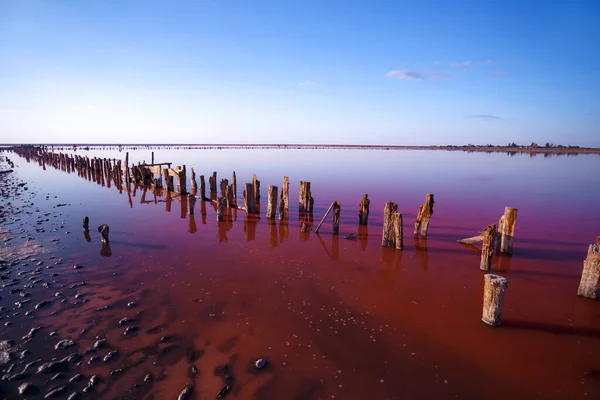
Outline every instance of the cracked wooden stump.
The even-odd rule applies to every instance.
[[[83,232],[89,232],[89,220],[88,216],[87,216],[83,218],[82,222],[82,226]]]
[[[191,194],[187,195],[187,201],[188,211],[190,215],[194,215],[194,208],[195,206],[196,198],[194,194]]]
[[[206,194],[205,179],[204,175],[200,175],[200,196],[201,200],[205,200],[206,198]]]
[[[273,185],[269,185],[268,188],[268,202],[266,212],[266,217],[269,218],[275,218],[276,211],[277,205],[278,191],[278,187]]]
[[[368,223],[369,209],[370,205],[370,201],[367,194],[363,194],[362,199],[359,205],[359,214],[358,212],[359,220],[359,225],[367,225]]]
[[[232,173],[232,181],[231,185],[232,197],[233,199],[237,200],[237,182],[236,173],[234,170]],[[237,201],[236,202],[237,204]]]
[[[285,176],[284,176],[283,180],[283,184],[281,194],[283,202],[283,209],[288,211],[289,207],[289,177]]]
[[[415,224],[414,234],[418,236],[419,232],[421,236],[427,236],[428,230],[428,226],[431,218],[433,214],[434,196],[433,194],[426,194],[426,198],[425,203],[420,206],[418,211],[417,218]]]
[[[302,212],[308,212],[310,207],[310,203],[311,195],[310,189],[311,183],[309,182],[301,181],[300,183],[299,200],[299,211]]]
[[[252,214],[256,213],[256,198],[254,192],[254,187],[252,183],[246,183],[246,188],[243,193],[244,197],[245,205],[246,210],[248,214]]]
[[[212,198],[217,196],[217,172],[216,171],[209,177],[209,181],[210,197]]]
[[[577,294],[584,297],[595,299],[600,298],[600,242],[600,237],[596,240],[597,244],[589,246],[587,257],[584,262],[581,278]]]
[[[222,179],[220,182],[220,195],[221,197],[225,197],[226,195],[226,188],[228,187],[229,183],[227,179]]]
[[[109,226],[105,224],[99,225],[97,229],[100,234],[101,238],[101,241],[108,244],[109,242]]]
[[[191,168],[191,183],[190,181],[191,186],[191,190],[193,194],[196,194],[197,192],[198,187],[197,186],[196,176],[195,172],[193,168]]]
[[[335,235],[339,234],[339,227],[341,208],[341,204],[338,200],[333,203],[333,216],[332,220],[333,224],[332,233]]]
[[[224,219],[224,214],[227,202],[226,198],[224,197],[220,197],[217,202],[217,220],[219,221],[223,221]]]
[[[261,181],[257,180],[257,176],[258,175],[254,174],[252,176],[252,183],[254,191],[256,204],[260,202],[261,195],[260,197],[260,182]]]
[[[500,237],[499,243],[501,252],[511,254],[513,253],[513,247],[515,228],[517,216],[517,209],[510,207],[505,207],[504,215],[499,219],[498,229]]]
[[[398,213],[398,205],[392,202],[386,202],[384,206],[384,214],[382,242],[382,247],[394,247],[398,249],[403,249],[403,221],[402,214]]]
[[[484,293],[483,300],[482,321],[491,326],[499,326],[501,323],[501,316],[504,298],[508,285],[508,281],[506,278],[493,274],[484,274]]]
[[[492,263],[492,259],[494,247],[494,243],[496,235],[496,224],[491,224],[486,227],[482,235],[483,239],[480,267],[481,270],[487,271],[491,270]]]

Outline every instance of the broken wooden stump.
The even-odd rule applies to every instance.
[[[260,194],[260,182],[261,181],[257,180],[257,176],[258,175],[254,174],[252,176],[252,183],[254,191],[255,197],[257,203],[259,202],[261,197]]]
[[[284,176],[283,180],[283,184],[281,194],[283,202],[283,206],[284,210],[289,210],[289,177],[285,176]],[[279,218],[282,219],[282,218],[283,217]]]
[[[244,196],[245,206],[247,213],[252,214],[256,213],[256,198],[254,192],[254,187],[252,183],[246,183],[246,189],[245,189],[243,194]]]
[[[83,232],[89,232],[89,218],[86,216],[85,216],[82,221],[82,226]]]
[[[392,202],[386,202],[384,206],[384,220],[382,240],[382,247],[394,247],[398,249],[403,249],[403,221],[402,214],[398,213],[398,205]]]
[[[418,235],[420,230],[420,236],[427,236],[428,230],[428,226],[431,218],[433,214],[434,196],[433,194],[426,194],[426,198],[425,203],[420,206],[418,211],[417,218],[415,224],[414,234]]]
[[[200,196],[201,200],[205,200],[206,198],[206,194],[205,196],[206,191],[205,184],[205,180],[204,175],[200,175]]]
[[[310,207],[310,201],[311,197],[310,188],[311,185],[310,182],[301,181],[300,183],[299,202],[299,211],[302,212],[308,212],[308,211]]]
[[[191,168],[191,189],[193,194],[196,194],[197,192],[197,185],[196,176],[195,172],[193,168]]]
[[[588,251],[586,259],[585,258],[580,282],[577,294],[589,298],[596,299],[600,298],[600,244],[590,245]]]
[[[215,171],[209,178],[209,182],[210,196],[211,198],[217,196],[217,172]]]
[[[368,221],[370,202],[370,201],[367,194],[363,194],[362,199],[359,205],[359,225],[367,225]]]
[[[184,164],[182,167],[180,166],[177,167],[176,173],[178,180],[177,192],[181,194],[187,194],[187,182],[186,171],[186,167]]]
[[[108,244],[109,242],[109,229],[108,225],[104,224],[101,225],[97,227],[98,231],[99,232],[101,237],[101,241]]]
[[[225,197],[220,197],[217,201],[217,220],[219,221],[223,221],[224,219],[224,212],[226,208],[227,201]]]
[[[483,302],[482,321],[491,326],[499,326],[501,323],[501,316],[504,298],[508,285],[508,281],[506,278],[493,274],[484,274],[484,291]]]
[[[500,219],[498,227],[499,232],[500,236],[500,251],[504,253],[513,254],[513,249],[514,235],[517,216],[517,209],[510,207],[505,207],[504,215]]]
[[[232,197],[237,200],[237,182],[236,175],[235,171],[233,171],[232,176],[232,181],[231,185],[232,193]]]
[[[226,196],[225,191],[226,193],[226,188],[228,187],[229,183],[227,179],[222,179],[220,182],[220,195],[221,197],[225,197]]]
[[[333,220],[332,218],[333,226],[332,233],[335,235],[339,234],[339,225],[341,209],[341,204],[338,200],[333,203]]]
[[[278,191],[278,187],[273,185],[269,185],[268,188],[268,201],[266,213],[266,217],[269,218],[275,218],[276,211],[277,205]]]
[[[233,192],[232,185],[229,185],[225,187],[225,192],[226,204],[227,208],[232,207],[233,205]]]
[[[282,190],[280,194],[280,197],[278,207],[278,218],[279,220],[283,220],[285,215],[285,204],[283,196],[283,187]]]
[[[483,241],[481,257],[480,265],[480,269],[486,271],[491,270],[492,263],[492,259],[494,247],[494,243],[496,235],[496,224],[492,224],[487,226],[483,232]]]

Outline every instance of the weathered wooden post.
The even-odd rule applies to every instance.
[[[227,179],[221,179],[220,184],[220,193],[221,197],[225,197],[226,195],[226,188],[227,188],[229,184]]]
[[[341,204],[339,201],[335,201],[333,207],[333,228],[332,233],[335,235],[339,234],[339,225],[341,209]]]
[[[382,240],[382,247],[394,247],[398,249],[403,249],[403,221],[402,214],[397,213],[398,205],[392,202],[386,202],[384,206],[384,220]]]
[[[218,196],[217,195],[217,173],[215,170],[210,178],[209,176],[210,195],[212,197],[210,198]]]
[[[418,212],[417,218],[415,224],[414,234],[416,235],[420,232],[421,236],[427,236],[429,222],[433,214],[434,196],[433,194],[426,194],[426,199],[425,203],[420,206]]]
[[[129,166],[128,162],[129,160],[129,156],[128,152],[126,152],[125,161],[125,169],[126,183],[129,183]],[[89,168],[89,158],[88,160],[88,170]]]
[[[191,190],[193,194],[196,194],[197,192],[197,186],[196,175],[194,169],[195,168],[191,168]]]
[[[101,237],[101,241],[108,244],[109,242],[109,229],[108,225],[104,224],[101,225],[97,227],[99,234],[100,232]]]
[[[302,212],[307,212],[309,208],[310,200],[310,182],[300,181],[299,204],[299,211]]]
[[[483,302],[482,321],[491,326],[497,326],[501,324],[501,316],[504,298],[508,285],[508,281],[506,278],[493,274],[484,274],[484,291]]]
[[[285,204],[283,196],[283,187],[282,190],[280,194],[280,197],[278,207],[278,218],[279,220],[283,220],[285,215]]]
[[[494,242],[496,234],[496,224],[492,224],[487,226],[483,232],[483,238],[481,258],[480,265],[480,269],[486,271],[491,270]]]
[[[577,294],[589,298],[596,299],[600,298],[600,237],[596,240],[597,244],[589,246],[588,251],[587,258],[585,259],[580,282]]]
[[[269,185],[268,188],[268,201],[266,213],[266,217],[269,218],[275,218],[276,211],[277,205],[278,191],[278,187],[273,185]]]
[[[284,206],[283,205],[284,210],[289,210],[289,177],[285,176],[284,175],[283,182],[282,191],[281,193]],[[282,219],[282,217],[279,218]]]
[[[232,206],[233,202],[233,192],[232,185],[229,185],[225,187],[225,189],[226,207],[228,208]]]
[[[227,201],[225,197],[221,197],[218,199],[217,206],[217,220],[219,221],[223,221],[224,219],[224,209],[225,211]]]
[[[204,175],[200,175],[200,196],[202,201],[204,201],[206,198],[205,192],[206,192],[205,184],[205,180]]]
[[[252,182],[254,190],[256,200],[257,204],[260,200],[260,182],[261,181],[257,180],[257,176],[258,175],[254,174],[252,176]]]
[[[154,164],[154,152],[151,152],[151,164]]]
[[[237,182],[236,175],[235,171],[233,171],[232,176],[232,182],[231,186],[232,190],[232,195],[233,199],[235,199],[237,204]]]
[[[359,205],[359,225],[367,225],[368,221],[370,202],[368,198],[368,194],[363,194],[362,199]]]
[[[188,210],[189,214],[192,215],[194,214],[194,208],[196,200],[196,198],[194,194],[189,194],[188,196],[187,194]]]
[[[88,216],[85,216],[82,221],[82,226],[83,232],[89,232],[89,220]]]
[[[163,178],[165,183],[164,187],[165,187],[167,191],[170,191],[171,189],[169,184],[170,180],[169,172],[167,168],[163,168],[162,173],[163,171]]]
[[[181,194],[187,194],[187,182],[186,171],[186,167],[184,164],[182,167],[178,167],[177,175],[178,179],[178,192]]]
[[[500,239],[500,251],[504,253],[512,254],[513,250],[514,235],[517,216],[517,209],[510,207],[505,207],[504,215],[500,219],[498,229],[499,227]]]
[[[247,214],[252,214],[256,213],[256,198],[254,192],[254,187],[252,183],[246,183],[246,188],[244,192],[244,197],[246,209]]]

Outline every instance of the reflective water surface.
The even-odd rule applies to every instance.
[[[213,399],[224,383],[214,368],[228,363],[233,377],[228,397],[243,399],[599,398],[600,392],[600,308],[598,302],[576,296],[586,247],[600,234],[600,186],[596,184],[600,157],[592,155],[543,157],[539,156],[431,151],[301,150],[155,150],[155,162],[173,162],[206,177],[217,170],[219,180],[237,173],[238,197],[254,172],[261,182],[260,215],[248,215],[242,210],[227,210],[225,221],[217,222],[215,204],[197,200],[192,215],[178,194],[131,186],[131,190],[99,184],[72,173],[38,166],[12,154],[18,175],[28,183],[35,209],[56,212],[57,232],[48,229],[36,238],[66,265],[54,267],[58,287],[85,280],[86,284],[73,290],[89,300],[85,304],[57,303],[35,314],[35,322],[65,338],[76,340],[80,351],[92,345],[99,334],[119,353],[113,365],[82,363],[81,374],[106,377],[89,398],[176,398],[185,385],[194,384],[193,399]],[[496,223],[506,206],[518,208],[514,255],[494,254],[493,271],[509,279],[501,326],[494,329],[481,322],[483,274],[479,269],[480,249],[456,243],[457,239],[477,235],[487,224]],[[381,247],[383,203],[394,200],[404,216],[404,251]],[[268,184],[282,185],[283,175],[290,176],[290,210],[287,220],[268,220],[265,216]],[[300,180],[311,181],[315,207],[312,232],[301,232],[297,201]],[[435,207],[427,238],[412,236],[412,225],[426,193],[435,193]],[[330,215],[317,235],[313,230],[333,200],[341,201],[340,236],[332,235]],[[22,323],[0,328],[3,338],[21,337],[31,329],[32,320],[23,318]],[[372,201],[368,227],[358,226],[358,205],[364,192]],[[110,226],[110,246],[102,246],[96,227],[102,223]],[[124,153],[97,150],[77,154],[123,159]],[[135,332],[124,336],[119,320],[125,316],[134,319]],[[150,151],[130,151],[130,162],[150,161]],[[250,366],[260,356],[270,362],[260,373]],[[81,232],[81,218],[89,216],[91,231],[88,237]],[[151,385],[140,385],[148,372],[156,378]],[[358,240],[345,240],[343,235],[358,232]],[[126,366],[120,374],[109,375],[118,366]],[[74,271],[77,262],[85,267]]]

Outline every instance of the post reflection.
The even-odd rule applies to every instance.
[[[279,238],[279,243],[281,244],[286,240],[288,239],[289,231],[289,226],[287,217],[284,217],[284,219],[279,220],[278,234]]]
[[[382,247],[381,260],[381,274],[383,281],[387,283],[391,283],[395,281],[402,262],[403,250],[396,249],[394,248]]]
[[[84,231],[83,233],[84,237],[87,242],[91,242],[91,237],[89,231],[87,232]]]
[[[368,243],[368,225],[358,225],[358,240],[360,244],[360,247],[362,251],[366,251]]]
[[[268,225],[268,229],[269,243],[270,248],[273,248],[278,246],[278,236],[276,220],[270,217],[267,221]]]
[[[200,209],[202,220],[202,224],[205,225],[206,225],[206,216],[207,212],[206,207],[206,202],[203,200],[201,200],[200,203]]]
[[[195,218],[193,214],[191,213],[189,214],[188,227],[188,232],[192,234],[194,234],[197,232],[197,228]]]
[[[106,257],[111,257],[112,253],[110,245],[108,243],[102,242],[102,247],[100,252],[101,256]]]
[[[420,266],[423,271],[427,271],[429,259],[427,249],[427,237],[423,237],[419,235],[414,235],[414,242],[415,252],[419,260]]]
[[[244,231],[246,234],[246,239],[247,241],[251,241],[255,240],[257,223],[259,219],[258,215],[250,215],[247,213],[245,213],[244,220]]]

